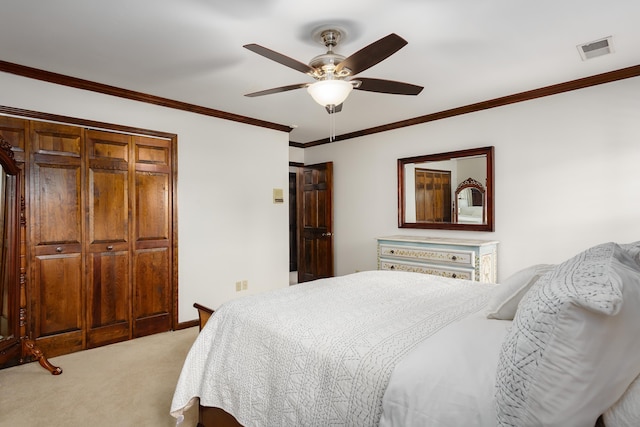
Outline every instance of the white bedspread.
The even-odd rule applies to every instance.
[[[493,285],[406,272],[370,271],[297,285],[285,289],[243,298],[226,303],[212,316],[189,352],[173,398],[171,412],[176,418],[199,398],[202,405],[219,407],[234,415],[243,426],[377,426],[382,410],[382,398],[395,365],[404,356],[425,339],[447,325],[481,309],[486,303]]]
[[[383,401],[383,414],[379,427],[436,427],[495,427],[497,423],[495,400],[495,388],[496,370],[502,342],[512,321],[487,319],[484,312],[480,311],[438,332],[420,344],[397,364],[391,376]]]

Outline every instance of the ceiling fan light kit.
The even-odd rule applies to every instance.
[[[336,106],[342,104],[346,99],[354,87],[350,82],[343,80],[321,80],[323,81],[318,81],[306,87],[308,92],[314,100],[316,102],[324,107],[331,106],[331,105]]]
[[[392,55],[407,44],[406,40],[393,33],[367,46],[348,57],[334,53],[333,49],[343,37],[339,29],[326,26],[311,36],[324,44],[327,49],[326,53],[314,57],[308,65],[279,53],[256,44],[249,44],[244,47],[258,54],[288,67],[306,74],[315,79],[316,83],[304,83],[289,85],[247,94],[244,96],[253,97],[277,93],[306,87],[308,92],[317,103],[325,107],[330,114],[341,111],[343,103],[353,89],[357,89],[372,92],[405,95],[417,95],[423,88],[417,85],[380,79],[361,78],[356,80],[345,80],[373,66]]]

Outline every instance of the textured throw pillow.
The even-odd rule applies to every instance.
[[[521,270],[515,273],[502,282],[499,287],[495,290],[487,306],[486,313],[488,319],[513,320],[519,303],[524,295],[541,276],[556,267],[550,264],[536,264]]]
[[[502,345],[496,377],[496,397],[498,425],[505,426],[583,427],[595,425],[597,418],[617,401],[640,371],[640,302],[640,266],[616,243],[608,243],[591,248],[560,264],[551,272],[542,276],[521,301],[512,325]]]
[[[619,400],[608,410],[603,415],[603,417],[606,427],[619,427],[640,426],[640,377],[637,377],[632,383]]]
[[[637,242],[619,245],[634,259],[635,259],[638,264],[640,264],[640,241],[637,241]]]

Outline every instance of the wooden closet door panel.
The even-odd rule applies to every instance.
[[[88,253],[88,274],[89,278],[87,293],[87,348],[94,347],[130,339],[130,306],[129,251]]]
[[[36,339],[43,350],[50,357],[82,349],[84,345],[84,290],[82,285],[83,265],[82,243],[83,239],[82,148],[82,129],[75,127],[50,123],[30,122],[31,165],[30,170],[30,194],[31,206],[28,224],[31,234],[31,251],[33,261],[33,279],[31,284],[32,322]]]
[[[168,204],[169,200],[169,175],[164,173],[142,172],[136,172],[136,217],[135,221],[136,227],[136,241],[156,241],[167,242],[170,236],[170,225],[169,218],[170,212]]]
[[[129,204],[129,187],[127,170],[102,170],[93,165],[89,169],[89,190],[88,194],[89,202],[89,245],[101,244],[100,248],[106,248],[105,244],[127,243],[129,239],[129,220],[128,216]]]
[[[80,330],[82,326],[81,281],[81,258],[77,253],[67,255],[52,255],[38,256],[36,266],[37,277],[40,287],[40,313],[39,334],[43,336],[67,331]]]
[[[84,338],[82,314],[83,301],[82,280],[82,261],[80,252],[61,255],[44,255],[36,256],[34,264],[33,286],[31,288],[37,296],[36,304],[31,305],[35,308],[31,315],[37,320],[32,323],[34,334],[40,347],[48,357],[53,357],[84,349]]]
[[[136,337],[169,330],[171,326],[172,310],[172,291],[171,269],[172,255],[171,238],[172,234],[171,201],[172,184],[171,177],[171,158],[170,141],[145,137],[135,137],[135,180],[134,233],[133,289],[134,297],[133,303],[134,333]]]
[[[131,307],[129,215],[130,198],[129,165],[131,135],[92,130],[86,132],[88,171],[87,175],[88,181],[87,280],[87,347],[89,348],[125,340],[131,338]]]
[[[134,335],[138,337],[169,330],[171,321],[170,314],[171,295],[169,263],[169,247],[137,250],[134,259],[134,285],[136,290],[133,303],[135,320]]]
[[[37,192],[34,196],[35,200],[34,218],[35,244],[41,247],[45,245],[54,245],[63,243],[79,245],[76,250],[80,251],[80,245],[82,241],[81,211],[81,171],[79,165],[69,165],[49,164],[42,162],[37,162],[33,170],[36,177]]]

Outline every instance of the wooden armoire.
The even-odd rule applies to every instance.
[[[80,126],[0,116],[0,132],[21,155],[25,186],[25,218],[27,225],[27,318],[32,337],[48,357],[55,356],[169,330],[173,327],[176,267],[174,235],[175,138],[97,129]]]

